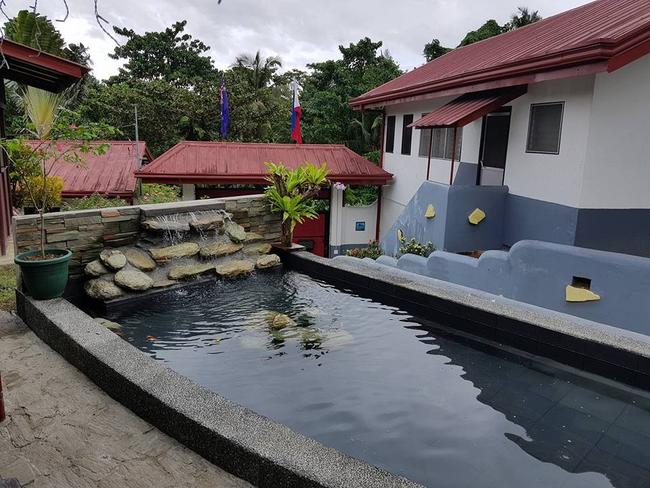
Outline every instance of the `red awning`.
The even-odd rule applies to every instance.
[[[506,89],[465,94],[438,108],[418,120],[409,126],[421,129],[425,128],[448,127],[462,127],[478,119],[499,108],[522,95],[526,92],[526,86],[521,86]]]

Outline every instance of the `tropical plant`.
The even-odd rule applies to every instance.
[[[427,257],[435,250],[434,244],[430,241],[425,244],[420,243],[416,238],[412,238],[408,240],[402,235],[399,239],[400,246],[399,251],[400,255],[407,254],[412,254]]]
[[[356,248],[348,250],[346,254],[349,256],[359,258],[361,259],[366,258],[370,258],[375,260],[381,256],[383,252],[378,241],[370,241],[367,247],[363,248]]]
[[[326,163],[319,167],[309,163],[290,170],[281,164],[267,163],[268,175],[266,179],[271,185],[265,190],[265,194],[271,205],[272,211],[282,213],[281,230],[282,234],[281,243],[284,247],[291,247],[293,234],[296,225],[303,222],[307,219],[315,219],[318,215],[312,202],[324,186],[328,184],[327,177],[329,171]]]
[[[17,13],[16,17],[6,22],[4,26],[4,33],[6,37],[11,40],[34,48],[49,53],[61,56],[64,55],[65,43],[64,39],[52,23],[46,16],[26,10],[22,10]]]
[[[126,200],[118,198],[108,198],[96,193],[89,196],[68,200],[63,205],[63,210],[67,211],[91,209],[116,207],[127,206],[129,205]]]
[[[256,91],[268,86],[277,70],[282,67],[282,62],[280,58],[276,56],[271,56],[263,59],[259,50],[254,55],[246,54],[242,54],[237,57],[233,66],[245,70],[248,76],[251,85]]]
[[[99,125],[84,127],[61,123],[61,114],[64,109],[65,101],[61,96],[52,94],[29,86],[22,94],[22,105],[29,123],[28,132],[38,140],[30,143],[23,139],[2,139],[1,143],[9,160],[10,172],[16,182],[18,190],[24,198],[40,214],[40,258],[46,259],[45,244],[44,213],[53,206],[60,203],[62,184],[61,179],[49,175],[59,162],[66,162],[79,165],[83,164],[83,154],[90,153],[100,155],[108,149],[108,144],[90,144],[89,141],[114,133],[114,129]],[[61,144],[59,140],[65,140],[66,144]],[[23,158],[17,161],[16,157]]]
[[[150,183],[142,185],[140,194],[136,199],[138,204],[155,204],[175,202],[180,200],[181,196],[181,188],[175,185],[155,184]]]
[[[514,30],[536,22],[542,20],[542,18],[537,10],[533,11],[526,7],[518,7],[518,11],[516,13],[512,14],[510,22],[504,26],[505,30]]]
[[[348,186],[345,191],[344,196],[346,206],[357,207],[369,206],[378,200],[378,189],[374,186]]]

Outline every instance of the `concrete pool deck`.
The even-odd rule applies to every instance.
[[[18,317],[6,312],[0,312],[0,369],[5,387],[4,395],[8,418],[0,425],[0,479],[15,478],[24,486],[61,488],[76,487],[175,487],[184,486],[220,488],[252,488],[250,484],[225,472],[163,433],[108,396],[80,372],[40,340]]]

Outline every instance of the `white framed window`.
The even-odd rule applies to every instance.
[[[454,128],[434,128],[433,131],[430,129],[421,129],[419,152],[419,157],[428,157],[428,153],[432,135],[433,137],[431,144],[431,157],[435,159],[446,159],[451,160],[453,155],[456,161],[460,160],[460,156],[462,145],[462,127],[457,128],[456,139],[456,148],[455,155],[453,150]]]
[[[551,102],[547,103],[531,104],[530,110],[526,152],[531,153],[552,154],[559,155],[564,107],[564,102]]]

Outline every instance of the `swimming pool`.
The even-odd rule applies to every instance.
[[[577,487],[642,486],[650,480],[650,399],[644,394],[610,381],[589,377],[525,354],[452,334],[441,324],[437,324],[291,271],[279,273],[261,273],[240,281],[215,282],[200,288],[179,291],[132,307],[115,310],[110,318],[122,324],[121,334],[134,345],[184,375],[226,397],[290,427],[331,447],[429,486],[460,487]]]

